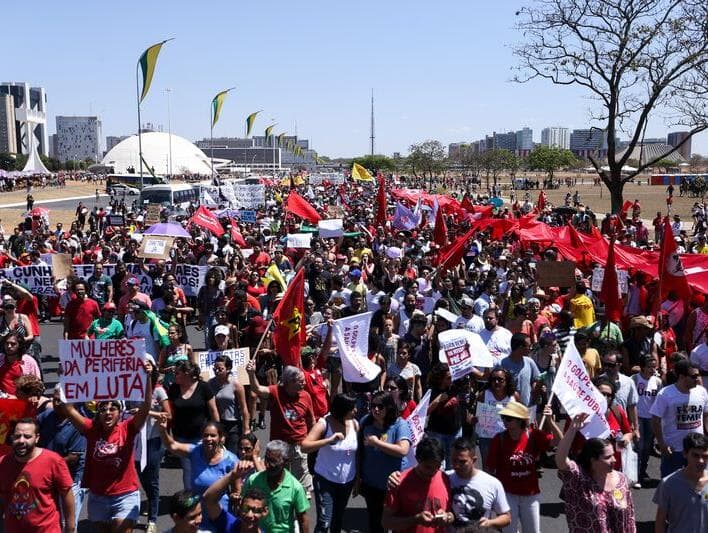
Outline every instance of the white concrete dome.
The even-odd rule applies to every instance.
[[[207,175],[211,174],[210,160],[206,154],[187,139],[171,134],[172,174],[178,174],[189,173]],[[144,161],[153,168],[155,173],[161,175],[169,174],[170,140],[170,134],[162,132],[142,133],[142,151]],[[129,167],[134,167],[137,173],[139,166],[139,150],[138,135],[133,135],[122,141],[111,149],[102,160],[101,164],[113,167],[116,174],[126,174]]]

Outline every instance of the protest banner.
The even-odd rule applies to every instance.
[[[138,256],[148,259],[160,259],[164,260],[170,257],[170,251],[172,247],[174,239],[173,237],[161,236],[156,236],[144,234],[138,253]]]
[[[593,384],[582,360],[573,342],[569,342],[558,368],[552,388],[552,392],[559,400],[571,419],[578,414],[587,413],[591,415],[587,424],[580,431],[586,438],[597,437],[603,438],[609,435],[610,430],[604,415],[607,409],[606,399]]]
[[[250,358],[250,352],[249,347],[218,351],[209,351],[197,352],[198,361],[201,372],[208,379],[214,378],[213,366],[215,359],[220,356],[229,357],[233,363],[232,373],[237,379],[240,384],[245,385],[249,384],[248,376],[245,368]]]
[[[139,264],[134,263],[130,263],[125,265],[127,271],[130,276],[138,279],[140,283],[140,291],[147,294],[152,293],[152,278],[141,268]],[[94,264],[73,265],[74,273],[85,281],[89,279],[93,275],[94,269]],[[116,264],[103,264],[103,274],[110,277],[116,274]]]
[[[125,220],[124,215],[120,214],[107,214],[106,218],[108,226],[121,227],[125,226]]]
[[[470,331],[457,329],[452,329],[438,333],[440,347],[439,356],[440,361],[449,365],[451,375],[453,380],[458,380],[471,373],[474,367],[489,368],[494,367],[494,359],[479,335]]]
[[[228,205],[233,207],[237,205],[237,201],[232,184],[227,181],[218,187],[219,194],[228,202]]]
[[[156,203],[148,203],[145,216],[145,225],[150,226],[159,223],[160,219],[161,205]]]
[[[368,383],[381,373],[381,368],[375,363],[368,359],[368,346],[369,328],[372,312],[367,312],[340,319],[334,321],[333,334],[340,353],[343,375],[345,380],[356,383]]]
[[[505,427],[498,412],[505,406],[505,403],[491,404],[482,402],[478,402],[475,416],[477,420],[475,427],[475,431],[478,437],[483,438],[492,438],[498,433],[505,430]]]
[[[574,286],[576,281],[575,274],[576,263],[573,261],[540,261],[536,263],[537,284],[541,287],[558,287],[562,288]]]
[[[257,221],[256,214],[256,210],[240,210],[238,213],[238,217],[242,222],[251,223],[256,223]]]
[[[308,233],[297,233],[293,234],[287,234],[287,247],[292,248],[310,249],[311,243],[312,234]]]
[[[343,227],[343,219],[326,219],[318,222],[319,236],[323,238],[334,238],[342,236],[344,234]]]
[[[237,206],[247,209],[256,209],[265,204],[265,185],[260,183],[256,184],[233,183],[234,194]]]
[[[335,174],[321,174],[313,175],[309,176],[308,181],[311,186],[317,186],[321,185],[325,182],[334,185],[340,185],[345,183],[346,179],[344,174],[339,173]]]
[[[596,267],[593,271],[591,283],[591,290],[595,292],[602,292],[602,285],[604,277],[604,268],[600,267]],[[617,273],[619,289],[621,294],[628,294],[628,272],[625,270],[616,269]]]
[[[53,277],[53,268],[49,265],[30,265],[26,266],[18,266],[10,268],[0,269],[0,279],[8,279],[14,283],[24,285],[33,294],[38,295],[55,296]]]
[[[143,365],[145,358],[145,339],[120,339],[118,340],[59,340],[59,352],[60,382],[65,401],[71,403],[90,401],[119,400],[144,401],[147,375]]]
[[[429,389],[422,398],[414,410],[406,420],[410,430],[411,438],[411,445],[407,457],[409,466],[414,466],[418,463],[415,459],[415,449],[424,436],[431,391]]]

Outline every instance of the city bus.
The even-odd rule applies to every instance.
[[[109,193],[112,186],[118,184],[123,184],[135,188],[140,189],[145,186],[168,183],[162,176],[153,176],[148,173],[144,173],[141,180],[140,174],[108,174],[106,177],[106,189]]]
[[[160,184],[145,186],[141,192],[141,202],[143,205],[153,203],[173,207],[187,208],[191,202],[195,204],[199,201],[199,188],[190,184],[178,183],[172,184]]]

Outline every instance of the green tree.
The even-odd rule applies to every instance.
[[[519,60],[516,81],[524,83],[537,77],[558,85],[574,85],[580,87],[595,103],[591,110],[591,119],[601,125],[597,129],[606,141],[606,153],[609,170],[602,170],[604,160],[598,152],[588,158],[610,192],[612,212],[619,213],[623,203],[623,187],[630,179],[667,156],[674,148],[640,164],[635,172],[623,174],[622,169],[642,138],[648,122],[654,115],[660,113],[670,125],[680,125],[690,133],[676,148],[680,147],[694,135],[708,128],[708,40],[706,36],[707,5],[704,0],[537,0],[517,12],[520,21],[517,26],[525,40],[513,49]],[[629,137],[628,147],[620,153],[616,142],[621,132]]]
[[[567,150],[554,147],[540,146],[532,151],[529,155],[527,163],[530,170],[544,170],[548,175],[549,179],[553,179],[555,171],[561,168],[568,167],[574,165],[577,161],[573,153]]]
[[[352,163],[357,163],[363,166],[373,174],[374,176],[377,171],[388,172],[392,172],[396,170],[396,164],[393,159],[383,155],[368,155],[352,159]]]
[[[411,145],[409,149],[410,154],[407,159],[407,163],[416,177],[419,171],[423,178],[429,177],[432,183],[433,176],[445,171],[446,151],[441,142],[436,140],[428,140],[421,143]]]
[[[491,175],[495,186],[498,184],[498,175],[504,170],[514,169],[514,172],[518,167],[518,160],[512,152],[506,149],[492,149],[481,154],[481,159],[482,167],[486,174],[487,188],[490,186],[489,179]]]
[[[669,159],[662,159],[656,162],[655,162],[653,166],[655,167],[662,168],[666,171],[671,168],[675,168],[679,165],[674,161]]]

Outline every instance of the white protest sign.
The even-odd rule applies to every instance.
[[[326,220],[322,220],[318,222],[319,236],[323,238],[334,238],[342,236],[344,234],[343,227],[343,219],[328,219]]]
[[[596,267],[593,271],[591,285],[591,290],[595,292],[602,292],[602,285],[604,277],[604,268],[600,267]],[[619,289],[621,294],[628,294],[628,271],[616,269],[618,280]]]
[[[475,428],[475,432],[479,438],[492,438],[498,433],[506,429],[500,417],[499,412],[505,403],[491,404],[482,402],[478,402],[476,412],[477,422]]]
[[[227,182],[218,187],[220,194],[226,199],[230,206],[234,206],[238,203],[232,186],[231,184]]]
[[[422,398],[420,402],[406,420],[410,430],[411,436],[411,445],[407,457],[409,466],[414,466],[418,463],[415,459],[415,449],[418,443],[422,440],[425,430],[427,419],[427,415],[431,393],[430,388]]]
[[[27,266],[18,266],[10,268],[0,269],[0,278],[7,279],[14,283],[21,284],[27,287],[31,293],[38,295],[56,296],[52,280],[53,274],[53,270],[51,266],[47,265],[29,265]]]
[[[265,185],[260,183],[256,184],[248,184],[234,183],[233,186],[236,204],[242,208],[251,209],[256,209],[265,203]]]
[[[346,381],[357,383],[368,383],[379,375],[381,368],[375,363],[368,359],[368,342],[370,321],[373,313],[369,312],[340,319],[334,321],[333,334],[339,349],[341,359],[343,376]]]
[[[145,358],[145,339],[121,339],[119,340],[59,340],[60,383],[67,402],[72,403],[89,401],[119,400],[144,401],[147,375],[143,365]]]
[[[214,377],[213,364],[217,357],[222,356],[230,358],[233,364],[232,373],[237,376],[238,382],[244,385],[250,383],[245,368],[250,358],[250,349],[247,347],[220,351],[197,352],[198,361],[201,372],[207,375],[209,379]]]
[[[299,248],[310,249],[311,243],[312,233],[296,233],[294,234],[287,234],[287,247],[292,248]]]
[[[474,367],[490,368],[494,366],[494,359],[479,335],[470,331],[458,329],[450,329],[437,334],[440,345],[439,357],[440,361],[449,365],[452,379],[457,380],[471,373]]]
[[[569,342],[559,366],[553,385],[552,391],[561,403],[571,419],[578,414],[585,413],[592,415],[585,427],[580,430],[586,438],[597,437],[603,438],[609,435],[610,430],[604,415],[607,409],[607,404],[604,397],[593,384],[582,360],[573,342]]]

